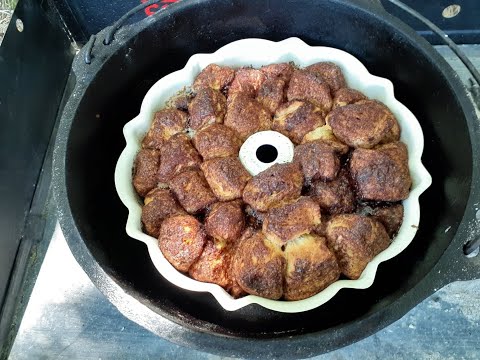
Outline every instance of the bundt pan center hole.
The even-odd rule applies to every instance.
[[[278,151],[275,146],[274,146],[270,144],[266,144],[259,146],[256,151],[256,155],[258,160],[264,163],[271,163],[275,161],[277,159],[278,155]]]

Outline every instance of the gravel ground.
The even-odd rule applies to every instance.
[[[0,0],[0,45],[1,45],[3,38],[5,34],[12,15],[17,2],[17,0]]]

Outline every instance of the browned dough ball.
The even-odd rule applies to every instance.
[[[205,229],[207,234],[216,239],[220,239],[228,243],[232,243],[240,237],[243,231],[245,224],[245,218],[243,212],[241,199],[229,202],[220,202],[213,204],[205,219]]]
[[[379,222],[367,216],[352,214],[343,214],[332,217],[327,226],[327,239],[329,248],[334,252],[340,266],[342,273],[350,279],[358,279],[369,262],[378,254],[390,245],[390,239],[383,225]]]
[[[244,140],[254,133],[261,131],[268,130],[271,128],[271,116],[268,110],[263,107],[257,100],[251,98],[242,93],[241,93],[230,96],[227,107],[227,113],[224,120],[224,124],[237,132],[242,140]]]
[[[328,248],[325,242],[325,238],[315,235],[305,235],[287,243],[284,254],[287,263],[286,268],[284,291],[284,298],[287,300],[301,300],[312,296],[318,293],[334,282],[339,279],[340,273],[339,266],[334,255]]]
[[[288,101],[297,100],[305,100],[310,102],[320,109],[323,115],[326,115],[332,107],[332,99],[328,84],[313,74],[303,70],[295,70],[290,81],[287,92],[287,97]]]
[[[195,130],[201,129],[203,127],[216,123],[222,123],[226,112],[226,99],[222,93],[211,88],[203,88],[198,91],[196,95],[190,103],[188,108],[190,116],[190,127]]]
[[[192,87],[194,91],[198,91],[202,88],[209,87],[215,90],[221,91],[225,88],[232,82],[235,75],[235,71],[229,67],[219,66],[215,64],[211,64],[204,68],[196,78],[194,82]]]
[[[340,88],[335,92],[333,100],[333,109],[358,102],[362,100],[366,100],[368,98],[362,93],[354,89],[348,88]]]
[[[205,161],[201,166],[207,181],[217,198],[222,201],[227,201],[236,199],[242,197],[242,193],[247,183],[251,176],[243,166],[238,158],[239,157],[228,157],[224,158],[216,158]]]
[[[168,183],[171,178],[182,171],[191,168],[198,168],[201,162],[200,156],[192,145],[187,135],[183,134],[176,134],[168,140],[162,148],[161,153],[161,160],[158,172],[158,181],[164,183]]]
[[[340,160],[338,155],[334,150],[334,149],[327,144],[320,141],[313,141],[295,147],[293,161],[300,164],[306,181],[307,182],[320,179],[326,181],[334,180],[340,168]]]
[[[272,64],[263,66],[259,69],[268,77],[266,78],[278,78],[286,82],[287,83],[289,82],[294,70],[294,67],[289,63],[280,63],[278,64]]]
[[[273,114],[277,109],[285,100],[285,81],[280,78],[268,78],[261,86],[258,91],[257,100],[268,110]]]
[[[186,214],[183,208],[178,203],[174,197],[168,189],[162,189],[156,188],[147,194],[144,200],[144,205],[142,209],[141,219],[146,233],[158,239],[161,225],[164,219],[174,215]]]
[[[408,166],[408,155],[406,145],[400,142],[396,142],[379,146],[374,149],[355,149],[352,154],[349,165],[351,176],[356,186],[357,197],[362,200],[381,201],[386,201],[393,202],[403,200],[408,197],[410,188],[412,183]]]
[[[360,208],[358,212],[366,215],[370,215],[377,220],[383,224],[387,232],[391,238],[396,235],[403,221],[404,213],[404,209],[402,204],[393,204],[395,205],[390,205],[375,207],[374,208],[367,206]]]
[[[371,148],[381,142],[392,141],[399,136],[399,129],[397,120],[391,112],[383,105],[375,101],[369,100],[364,100],[357,103],[335,108],[328,115],[326,119],[327,124],[331,126],[334,134],[338,139],[350,146],[358,148]]]
[[[321,217],[320,208],[318,204],[308,197],[300,197],[299,199],[291,203],[278,207],[269,210],[263,222],[262,231],[267,238],[273,242],[281,246],[289,241],[311,232],[321,221]]]
[[[324,125],[311,131],[304,136],[301,143],[304,144],[308,142],[312,142],[318,140],[328,145],[338,153],[344,155],[349,151],[349,147],[345,144],[338,140],[333,133],[332,128],[328,125]]]
[[[256,96],[258,91],[263,83],[267,79],[264,73],[257,69],[247,68],[241,68],[236,71],[235,76],[229,88],[228,93],[229,98],[234,95],[240,93],[253,98]]]
[[[265,238],[261,232],[255,232],[252,236],[241,239],[233,256],[233,273],[236,280],[241,287],[248,293],[270,299],[278,299],[282,297],[283,293],[283,282],[285,267],[285,261],[279,248],[275,247]]]
[[[157,185],[158,180],[156,174],[157,174],[160,162],[160,151],[153,149],[143,149],[139,151],[136,157],[134,169],[133,182],[134,187],[136,191],[140,196],[144,196]]]
[[[352,213],[355,209],[355,196],[349,182],[347,171],[341,170],[337,178],[331,181],[325,181],[319,180],[312,182],[311,186],[308,193],[320,206],[323,211],[333,215],[344,213]]]
[[[206,181],[204,176],[200,170],[192,169],[194,170],[187,170],[174,176],[170,182],[170,186],[175,195],[180,203],[186,211],[192,214],[196,214],[211,204],[217,201],[217,200]]]
[[[200,222],[191,215],[178,215],[165,219],[162,224],[158,241],[160,249],[167,260],[178,270],[182,272],[187,272],[192,264],[198,259],[202,252],[206,239],[206,235]]]
[[[156,149],[160,150],[167,140],[171,138],[174,135],[184,131],[187,123],[187,115],[185,112],[175,109],[164,109],[155,113],[154,118],[149,130],[144,138],[142,142],[142,147]]]
[[[344,76],[339,66],[331,62],[320,62],[311,65],[305,68],[305,70],[314,74],[320,78],[328,84],[332,92],[332,93],[338,90],[347,86]]]
[[[300,143],[305,135],[316,128],[323,126],[325,122],[320,110],[307,101],[291,101],[280,106],[277,110],[274,117],[272,125],[272,129],[281,133],[288,137],[296,144]]]
[[[202,253],[196,262],[191,265],[189,269],[189,275],[195,280],[217,284],[226,289],[230,283],[230,278],[228,273],[230,260],[230,252],[221,244],[211,238],[207,238],[205,246]]]
[[[296,199],[300,196],[304,179],[299,163],[288,163],[286,164],[276,164],[254,176],[246,185],[243,194],[243,198],[244,202],[250,205],[255,211],[266,211],[273,207],[278,206]]]
[[[207,160],[215,158],[224,157],[237,156],[239,152],[242,142],[237,134],[233,129],[221,124],[214,124],[202,129],[196,133],[193,139],[194,146],[203,158],[203,160]]]

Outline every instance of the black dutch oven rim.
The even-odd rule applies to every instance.
[[[209,333],[207,329],[192,328],[190,324],[182,323],[165,313],[159,314],[129,294],[109,275],[102,268],[92,255],[83,240],[77,228],[68,202],[65,170],[66,152],[70,129],[84,94],[96,74],[114,53],[133,37],[144,31],[154,21],[159,21],[192,6],[199,6],[209,0],[174,3],[168,8],[138,23],[124,27],[117,32],[114,41],[108,45],[100,45],[94,49],[95,61],[89,65],[84,62],[86,47],[77,54],[72,67],[74,76],[77,75],[75,87],[64,109],[58,130],[54,153],[53,180],[54,197],[56,202],[59,222],[66,240],[75,258],[96,286],[123,315],[163,338],[180,345],[215,354],[227,356],[242,356],[252,358],[272,357],[277,358],[304,358],[327,352],[360,340],[377,332],[400,318],[420,302],[442,287],[454,281],[480,278],[480,257],[467,259],[463,254],[463,248],[466,240],[470,240],[473,235],[468,227],[476,221],[475,205],[480,199],[480,121],[465,86],[461,82],[454,71],[429,43],[408,26],[385,11],[378,1],[352,0],[346,2],[378,18],[389,26],[393,27],[421,47],[422,52],[436,62],[457,96],[457,100],[463,110],[468,126],[473,152],[472,177],[470,193],[465,212],[456,234],[437,263],[424,278],[390,305],[357,321],[314,333],[267,339],[241,338]],[[104,40],[107,28],[97,34],[97,44]]]

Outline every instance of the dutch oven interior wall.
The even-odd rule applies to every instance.
[[[104,65],[86,93],[71,129],[68,145],[66,169],[70,205],[78,228],[91,252],[105,270],[130,293],[157,311],[177,322],[180,313],[186,326],[208,328],[233,335],[271,336],[288,335],[323,330],[353,321],[390,304],[420,281],[434,265],[453,237],[463,214],[470,188],[472,156],[467,126],[460,106],[455,100],[454,93],[433,63],[400,33],[395,33],[378,18],[342,5],[325,2],[298,2],[278,7],[272,0],[270,12],[252,2],[248,7],[234,8],[227,2],[216,1],[210,3],[223,18],[215,18],[210,7],[187,7],[174,18],[163,17],[129,42]],[[415,114],[423,128],[425,138],[424,163],[433,178],[433,185],[421,198],[422,220],[418,233],[411,245],[399,256],[381,265],[373,286],[367,290],[343,290],[328,303],[311,312],[289,315],[276,313],[253,306],[234,312],[224,312],[211,295],[184,291],[172,285],[161,277],[151,263],[145,245],[127,236],[124,230],[127,213],[116,194],[113,182],[113,175],[116,161],[125,144],[122,132],[123,125],[138,114],[141,100],[150,86],[161,77],[184,66],[190,55],[199,52],[211,52],[234,40],[251,37],[280,40],[296,35],[309,44],[332,46],[348,51],[361,60],[373,74],[392,80],[397,98]],[[447,226],[453,227],[445,234]]]

